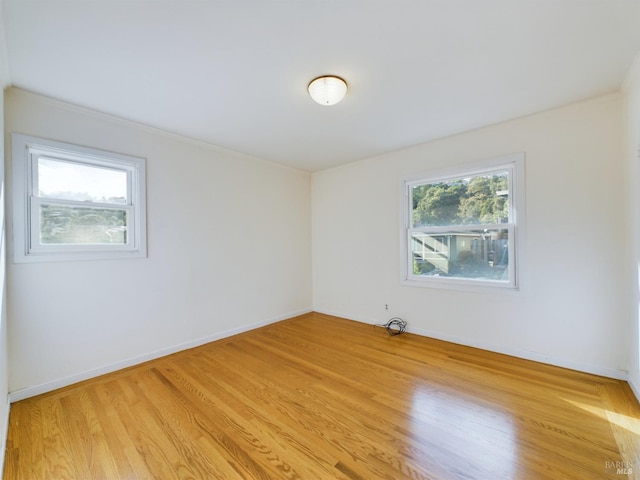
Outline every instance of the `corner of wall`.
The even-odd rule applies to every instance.
[[[631,64],[620,89],[624,92],[627,92],[632,89],[640,83],[640,51],[639,51]]]
[[[8,365],[7,342],[6,285],[5,286],[6,275],[5,198],[4,138],[4,89],[11,85],[7,48],[4,9],[4,1],[0,1],[0,133],[0,259],[0,450],[0,478],[4,469],[9,421],[10,405],[8,391]]]
[[[0,411],[0,425],[3,425],[4,427],[0,432],[0,478],[2,478],[2,474],[4,471],[4,466],[6,455],[6,451],[8,435],[9,420],[10,410],[10,403],[8,395],[7,396],[3,403],[2,407],[2,411]]]
[[[627,380],[627,382],[629,385],[638,402],[640,402],[640,384],[635,379],[630,376]]]
[[[627,205],[629,244],[628,258],[629,264],[629,303],[630,301],[628,360],[628,383],[637,398],[640,402],[640,294],[638,294],[640,257],[640,222],[637,217],[640,212],[640,188],[634,180],[640,171],[640,52],[638,52],[626,76],[621,88],[624,98],[624,151],[626,175]]]

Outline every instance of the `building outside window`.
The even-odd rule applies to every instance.
[[[406,179],[403,184],[404,195],[403,236],[403,260],[402,279],[404,284],[451,288],[506,289],[515,290],[519,288],[521,235],[524,229],[524,154],[518,154],[448,170],[429,173]]]

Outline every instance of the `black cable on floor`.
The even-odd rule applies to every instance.
[[[375,324],[375,326],[384,327],[390,335],[395,336],[403,333],[406,331],[407,323],[406,321],[398,317],[391,318],[386,324]]]

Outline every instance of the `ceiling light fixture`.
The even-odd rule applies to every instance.
[[[347,84],[342,78],[335,76],[321,76],[311,81],[308,86],[308,91],[312,99],[320,105],[328,106],[333,105],[341,101],[344,97],[347,91]]]

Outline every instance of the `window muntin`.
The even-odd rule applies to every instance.
[[[426,175],[421,178],[405,181],[405,264],[403,278],[405,282],[413,285],[448,286],[495,287],[509,289],[518,289],[518,273],[516,267],[516,240],[517,232],[516,211],[517,165],[523,161],[523,154],[502,163],[498,162],[461,169],[445,175]]]
[[[14,257],[16,262],[85,259],[139,257],[146,256],[144,160],[137,158],[14,134],[14,240]]]

